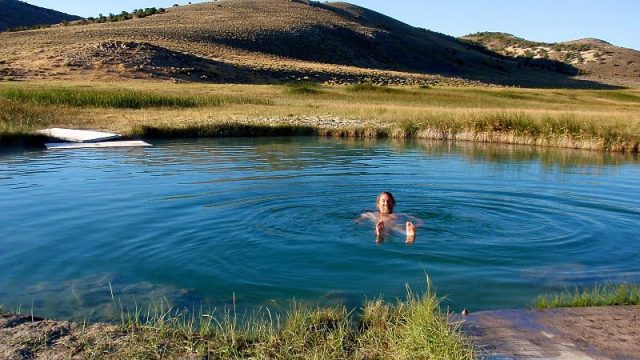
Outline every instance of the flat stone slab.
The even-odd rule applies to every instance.
[[[482,359],[498,360],[517,359],[640,359],[640,306],[613,306],[603,307],[562,308],[539,310],[504,310],[473,313],[466,317],[462,328],[465,333],[471,337]]]
[[[85,130],[74,129],[56,128],[50,128],[48,129],[38,130],[37,133],[65,141],[84,143],[85,142],[93,142],[117,139],[121,137],[121,135],[113,133]]]
[[[69,149],[92,148],[121,147],[137,147],[152,146],[152,145],[143,141],[137,140],[131,140],[129,141],[104,141],[100,142],[80,143],[73,142],[51,143],[46,143],[45,146],[48,149]]]

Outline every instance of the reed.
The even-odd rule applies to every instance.
[[[607,283],[603,284],[597,284],[591,288],[576,288],[573,290],[566,290],[562,292],[549,294],[540,296],[536,299],[533,306],[540,309],[548,308],[567,307],[604,306],[623,305],[640,305],[640,287],[636,284],[618,284]]]

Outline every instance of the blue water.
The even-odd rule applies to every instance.
[[[6,309],[62,318],[107,319],[115,314],[114,303],[142,307],[159,300],[190,308],[246,308],[286,304],[289,299],[359,307],[364,299],[382,296],[389,300],[404,296],[407,284],[419,292],[424,289],[428,275],[447,307],[476,310],[525,307],[540,293],[602,282],[638,282],[640,278],[640,164],[636,156],[606,153],[466,143],[365,141],[312,138],[254,138],[156,142],[151,148],[38,151],[14,151],[0,154],[0,303]],[[396,210],[425,220],[413,245],[407,245],[400,233],[376,245],[372,224],[353,221],[364,211],[375,209],[375,196],[382,190],[391,191],[397,200]]]

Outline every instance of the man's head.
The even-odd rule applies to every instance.
[[[391,214],[393,211],[394,206],[395,208],[395,200],[393,196],[390,192],[381,192],[378,196],[376,202],[378,210],[383,214]]]

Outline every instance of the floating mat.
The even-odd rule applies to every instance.
[[[117,147],[137,147],[152,146],[152,145],[143,141],[137,140],[131,140],[129,141],[115,141],[93,142],[78,143],[78,142],[51,143],[46,143],[45,145],[47,149],[69,149],[92,148]]]
[[[89,142],[93,142],[116,139],[121,137],[121,135],[113,133],[85,130],[58,128],[48,128],[50,129],[38,130],[37,133],[61,140],[82,143]]]

